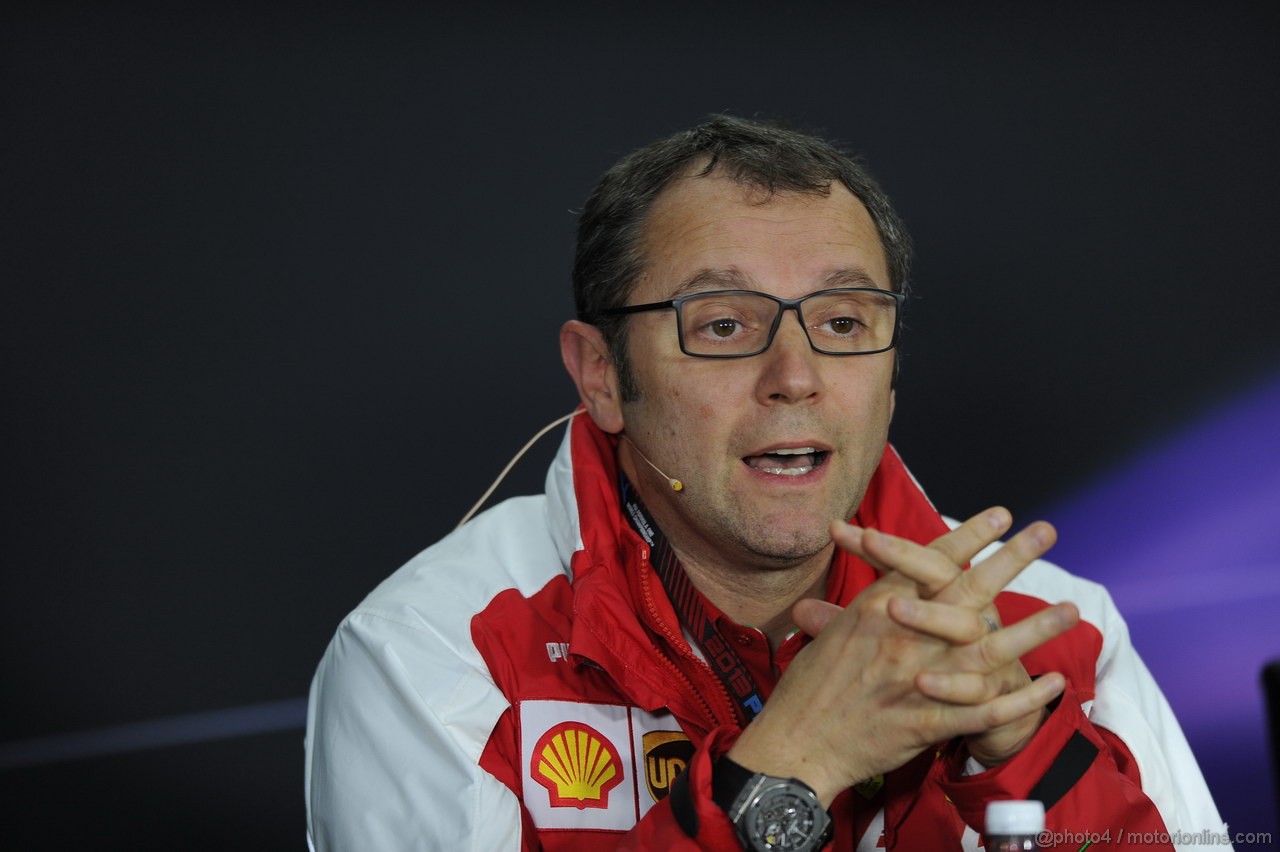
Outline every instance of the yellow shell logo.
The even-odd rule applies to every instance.
[[[622,782],[622,770],[616,749],[605,736],[590,726],[580,722],[566,722],[553,727],[542,736],[534,747],[531,771],[534,780],[548,789],[551,807],[608,808],[608,792]]]

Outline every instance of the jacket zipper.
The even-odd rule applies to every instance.
[[[723,699],[724,705],[730,709],[730,717],[734,724],[741,724],[731,698],[725,686],[704,661],[694,654],[682,637],[674,635],[668,626],[662,619],[654,601],[646,573],[642,570],[640,577],[641,590],[650,619],[651,624],[655,624],[672,649],[706,673],[709,681],[714,684],[717,694]],[[688,689],[689,693],[695,696],[704,710],[712,728],[719,726],[720,722],[711,704],[696,687],[688,675],[659,649],[659,655],[669,668],[674,671]],[[642,569],[648,567],[649,552],[647,548],[641,548],[641,561]]]

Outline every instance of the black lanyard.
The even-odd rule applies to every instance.
[[[753,720],[763,707],[763,698],[752,676],[730,644],[716,628],[703,603],[702,599],[666,538],[654,522],[625,475],[620,472],[620,493],[627,518],[633,528],[650,546],[650,560],[685,630],[700,646],[705,660],[737,702],[744,724]]]

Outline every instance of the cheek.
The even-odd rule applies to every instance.
[[[728,400],[742,397],[745,391],[731,389],[723,379],[714,377],[709,379],[689,369],[689,365],[679,362],[655,378],[654,384],[658,392],[665,415],[672,423],[681,423],[686,428],[693,428],[701,433],[706,426],[727,409]]]
[[[850,404],[856,404],[859,410],[870,411],[891,410],[893,399],[893,359],[886,359],[874,364],[857,364],[855,355],[853,366],[863,366],[867,368],[848,375],[843,376],[836,386],[840,388],[840,393]],[[883,355],[874,355],[867,358],[883,358]]]
[[[734,381],[733,376],[713,375],[709,377],[701,377],[695,386],[685,385],[687,405],[682,406],[682,410],[686,413],[696,429],[703,434],[714,433],[717,424],[741,415],[747,407],[746,402],[752,399],[751,387],[743,383]]]
[[[848,386],[841,393],[838,408],[847,413],[841,419],[847,429],[863,436],[871,443],[878,442],[881,432],[887,432],[892,413],[893,401],[887,386],[876,381],[867,381]]]
[[[701,422],[708,422],[713,418],[717,410],[717,406],[712,402],[705,400],[697,407],[697,415]]]

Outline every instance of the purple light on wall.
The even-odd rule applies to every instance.
[[[1276,378],[1141,454],[1129,464],[1043,515],[1058,527],[1061,541],[1049,557],[1078,574],[1106,585],[1129,624],[1134,643],[1168,697],[1201,764],[1225,820],[1237,831],[1275,831],[1274,801],[1260,672],[1266,662],[1280,657],[1280,379]]]

